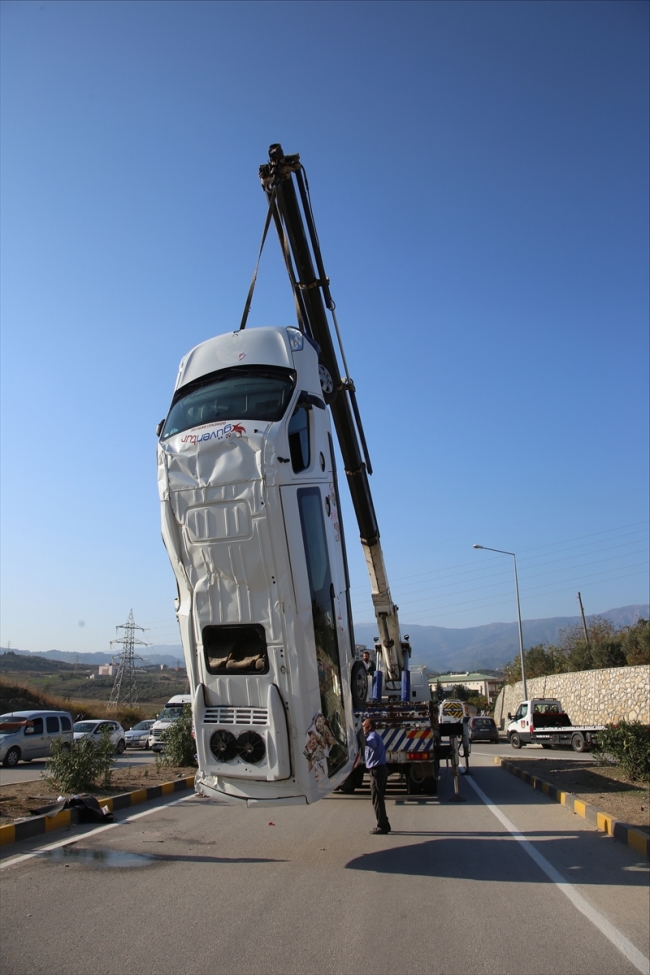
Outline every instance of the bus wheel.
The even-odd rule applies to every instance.
[[[513,748],[517,749],[521,748],[521,742],[519,734],[515,732],[513,732],[510,737],[510,743]]]
[[[353,702],[353,706],[355,710],[363,708],[366,704],[368,692],[368,675],[363,661],[357,661],[352,665],[351,676],[351,690]]]
[[[336,397],[337,391],[335,388],[333,379],[329,370],[322,361],[319,360],[319,378],[324,401],[328,406],[332,403]]]

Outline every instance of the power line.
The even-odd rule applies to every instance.
[[[146,646],[150,645],[134,637],[136,629],[144,632],[144,628],[135,624],[132,608],[126,623],[116,627],[116,632],[124,629],[124,636],[119,639],[112,640],[110,645],[122,645],[122,653],[117,657],[118,667],[108,704],[109,708],[117,709],[118,704],[136,705],[137,701],[137,693],[135,667],[135,659],[143,660],[142,656],[137,656],[134,652],[135,645]]]

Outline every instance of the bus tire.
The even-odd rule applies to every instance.
[[[353,705],[354,710],[358,710],[364,708],[366,704],[368,693],[368,674],[365,666],[362,661],[355,661],[352,667],[350,681]]]
[[[510,736],[510,743],[512,747],[516,749],[520,749],[522,744],[519,734],[517,732],[513,732]]]

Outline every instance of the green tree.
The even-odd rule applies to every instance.
[[[549,644],[539,644],[524,652],[527,679],[557,673],[568,671],[566,655],[561,649]],[[518,654],[504,669],[506,676],[506,683],[513,684],[521,680],[521,662],[520,655]]]
[[[41,775],[51,784],[64,793],[77,793],[91,790],[99,778],[101,786],[108,787],[114,767],[115,748],[107,726],[102,726],[100,739],[97,743],[91,737],[87,736],[71,743],[62,739],[54,740],[51,747],[51,757],[47,761],[47,770]]]
[[[160,762],[165,765],[184,767],[197,765],[196,756],[196,744],[192,732],[192,713],[190,705],[185,705],[180,717],[174,720],[171,724],[163,733],[162,738],[164,749]]]
[[[627,665],[626,655],[622,645],[624,632],[616,629],[615,625],[607,618],[596,616],[589,619],[588,627],[589,644],[585,639],[584,632],[581,622],[560,631],[560,646],[566,655],[569,671],[587,670],[621,666]]]
[[[640,618],[634,626],[626,627],[623,632],[621,644],[628,666],[636,666],[646,664],[650,664],[650,621]]]

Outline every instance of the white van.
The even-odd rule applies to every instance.
[[[73,739],[72,719],[70,714],[66,712],[38,710],[24,710],[0,715],[0,760],[5,768],[15,768],[21,760],[27,762],[50,755],[52,742],[61,739],[71,743]]]
[[[192,701],[192,696],[188,694],[184,695],[176,695],[171,698],[160,713],[152,727],[148,741],[148,747],[157,752],[164,750],[164,743],[162,739],[163,732],[171,725],[173,721],[180,717],[185,705],[191,705]]]

